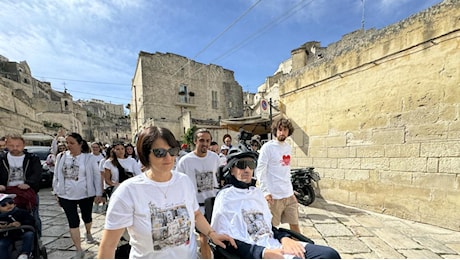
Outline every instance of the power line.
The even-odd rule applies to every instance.
[[[72,79],[58,78],[43,76],[35,76],[37,77],[45,79],[51,79],[67,81],[79,82],[95,84],[113,85],[123,85],[121,86],[131,85],[129,84],[120,83],[106,82],[92,81],[80,80]]]
[[[66,87],[65,88],[66,92],[71,93],[78,93],[87,95],[91,95],[93,98],[96,97],[105,97],[117,99],[122,100],[126,100],[130,101],[131,99],[119,97],[112,96],[99,94],[98,92],[97,94],[95,93],[85,92],[76,90],[72,90]],[[63,92],[63,90],[57,89],[55,89],[55,90]]]
[[[254,8],[263,0],[258,0],[256,3],[251,6],[241,15],[230,24],[219,34],[212,40],[194,56],[193,57],[192,59],[195,59],[202,53],[206,50],[215,42],[221,37],[228,31],[238,22],[243,18]],[[191,62],[191,61],[192,60],[188,59],[187,63],[182,66],[174,73],[173,73],[171,77],[173,77],[181,70]]]
[[[245,39],[228,50],[221,55],[211,61],[211,62],[215,62],[235,52],[240,49],[249,42],[254,39],[258,37],[273,27],[287,19],[293,14],[304,8],[306,6],[312,3],[315,0],[311,0],[305,3],[301,1],[296,5],[295,5],[277,18],[264,26],[256,32],[249,36]]]
[[[211,63],[215,62],[235,52],[240,49],[252,40],[258,37],[268,30],[287,19],[293,14],[299,11],[305,7],[306,6],[312,3],[315,0],[311,0],[307,2],[302,2],[302,1],[295,5],[290,9],[285,12],[275,19],[264,26],[260,29],[229,49],[225,52],[211,61]],[[192,73],[194,74],[200,71],[203,68],[201,68]]]

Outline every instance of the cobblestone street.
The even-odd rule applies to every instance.
[[[387,258],[400,259],[407,258],[438,259],[442,258],[449,259],[460,258],[460,233],[450,230],[384,215],[370,212],[326,201],[318,198],[313,204],[308,207],[300,206],[301,227],[303,234],[311,238],[318,244],[331,246],[338,250],[342,257],[348,259],[377,258]],[[49,188],[40,190],[40,212],[43,224],[43,234],[42,241],[47,249],[49,259],[70,259],[76,254],[69,235],[66,217],[62,209],[58,205]],[[93,213],[93,235],[95,239],[100,240],[102,233],[105,214]],[[81,243],[86,252],[85,258],[95,258],[98,250],[98,244]],[[84,227],[81,223],[81,233],[84,234]]]

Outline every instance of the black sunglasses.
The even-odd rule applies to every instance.
[[[1,207],[4,207],[8,205],[9,204],[10,205],[14,204],[14,201],[12,200],[8,200],[6,201],[2,201],[0,204]]]
[[[152,149],[151,151],[154,155],[155,157],[160,158],[166,157],[167,153],[168,153],[172,156],[177,156],[179,153],[180,149],[179,147],[176,147],[168,149],[160,148]]]
[[[256,161],[252,160],[248,161],[249,160],[239,160],[235,162],[234,166],[235,166],[240,169],[246,169],[246,167],[248,167],[253,170],[256,166],[257,165]]]

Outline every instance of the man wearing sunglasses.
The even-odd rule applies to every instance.
[[[321,258],[330,259],[341,258],[336,250],[326,246],[322,246],[309,243],[301,242],[291,239],[290,234],[277,229],[272,226],[271,221],[272,216],[269,208],[263,193],[259,188],[255,187],[256,179],[252,176],[257,165],[258,154],[256,152],[247,150],[244,146],[238,146],[230,149],[229,153],[227,156],[228,163],[223,169],[224,174],[227,185],[220,191],[215,199],[211,221],[211,227],[217,232],[226,234],[233,238],[237,244],[236,248],[227,246],[225,250],[237,258],[253,258],[257,259],[266,258],[274,258],[278,259],[287,258]]]
[[[197,200],[200,206],[200,210],[204,215],[204,202],[207,197],[215,197],[217,193],[218,182],[217,181],[217,172],[220,164],[220,160],[218,155],[212,151],[208,150],[212,141],[211,133],[206,129],[202,128],[197,130],[194,134],[194,141],[195,147],[194,151],[183,156],[178,162],[176,170],[183,173],[187,174],[196,188],[197,194]],[[206,259],[212,258],[211,251],[208,242],[208,237],[204,234],[200,233],[200,246],[201,258]]]

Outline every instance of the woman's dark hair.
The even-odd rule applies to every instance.
[[[137,162],[138,158],[138,155],[137,157],[136,152],[133,145],[130,143],[129,143],[125,145],[125,157],[128,157],[129,153],[128,155],[127,150],[126,148],[128,147],[132,147],[133,151],[133,152],[134,153],[130,154],[132,158],[136,160]]]
[[[277,134],[277,130],[281,128],[281,127],[286,128],[289,130],[288,136],[290,136],[293,134],[294,130],[293,126],[290,120],[288,119],[282,118],[277,121],[275,121],[272,125],[272,133],[276,138]]]
[[[90,153],[90,148],[88,144],[82,137],[80,134],[73,132],[67,135],[73,138],[77,141],[77,143],[81,145],[81,152],[84,153]]]
[[[179,143],[175,137],[169,129],[155,126],[150,126],[152,127],[145,128],[139,135],[136,146],[139,158],[143,166],[150,169],[149,155],[151,152],[152,146],[155,141],[160,138],[166,141],[167,144],[172,148],[179,147]]]
[[[222,140],[225,144],[225,140],[228,136],[232,141],[232,138],[230,134],[224,134],[223,138],[222,139]]]
[[[111,145],[107,147],[106,152],[105,158],[107,161],[110,157],[111,159],[111,152],[113,147]]]
[[[120,146],[124,147],[124,144],[120,142],[116,142],[110,147],[112,147],[111,152],[111,163],[118,169],[119,173],[119,183],[120,183],[132,176],[129,176],[127,175],[125,170],[121,165],[116,154],[115,149],[116,146]],[[126,157],[126,153],[124,157],[125,159]]]

